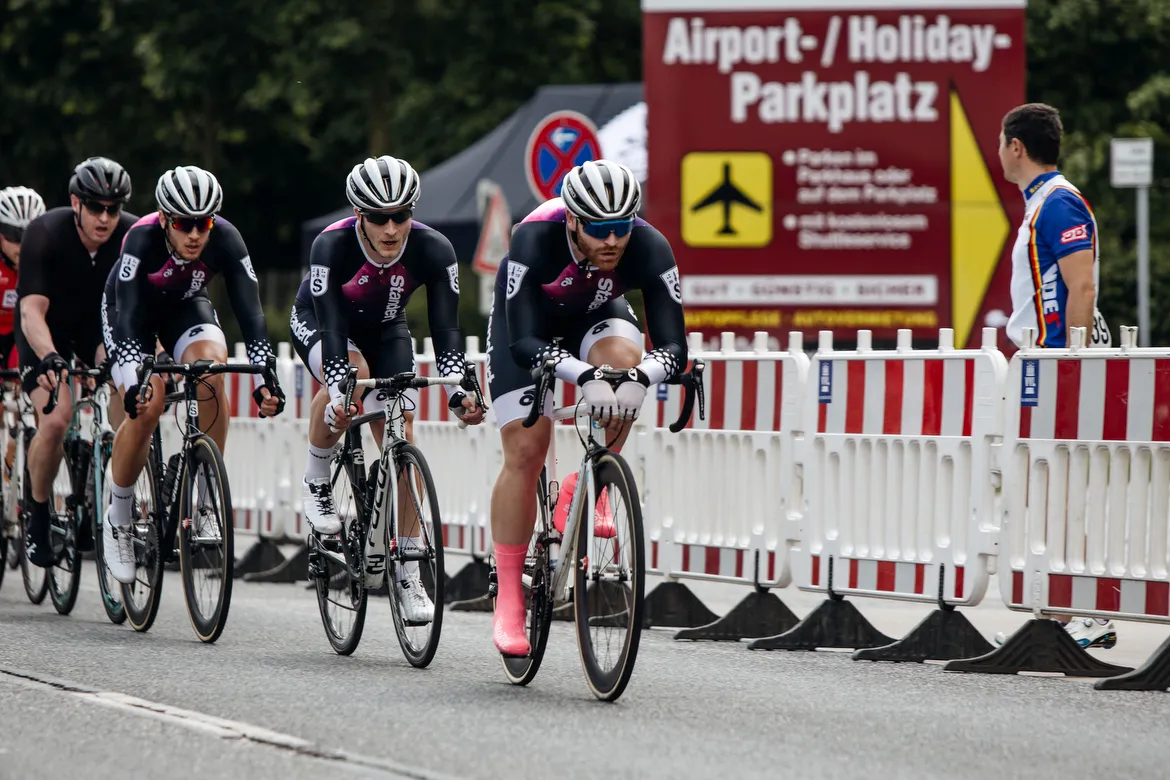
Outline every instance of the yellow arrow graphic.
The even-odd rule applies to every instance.
[[[965,347],[996,268],[1009,227],[1008,219],[957,92],[950,91],[950,167],[951,195],[952,320],[956,348]]]

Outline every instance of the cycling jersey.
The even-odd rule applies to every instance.
[[[35,371],[44,355],[38,355],[24,336],[20,320],[20,299],[37,294],[50,300],[45,319],[56,351],[68,362],[75,355],[90,365],[102,340],[100,306],[103,286],[110,271],[117,261],[124,236],[138,218],[123,209],[108,238],[92,255],[83,245],[77,228],[76,215],[69,207],[56,207],[28,224],[22,241],[20,273],[16,285],[17,297],[13,327],[26,393],[36,387]]]
[[[7,256],[0,252],[0,335],[7,336],[12,333],[14,322],[14,315],[18,300],[17,285],[18,274],[16,265],[11,262]]]
[[[1011,289],[1013,312],[1007,326],[1007,336],[1018,346],[1023,346],[1023,330],[1032,327],[1037,333],[1037,346],[1059,348],[1068,346],[1066,316],[1068,289],[1061,274],[1059,260],[1075,252],[1090,249],[1093,253],[1093,280],[1096,288],[1099,275],[1099,248],[1096,222],[1089,204],[1080,192],[1059,172],[1053,171],[1038,176],[1024,191],[1026,205],[1024,218],[1019,228],[1012,254]],[[1109,346],[1111,342],[1109,331],[1096,307],[1096,295],[1094,301],[1094,323],[1088,338],[1092,346]]]
[[[196,327],[207,327],[216,323],[201,324],[214,315],[205,289],[217,273],[223,274],[229,299],[244,336],[249,362],[261,366],[272,353],[258,290],[257,279],[245,244],[238,230],[228,220],[218,217],[199,258],[191,261],[180,259],[168,246],[165,230],[157,212],[137,221],[125,236],[119,263],[110,273],[105,285],[106,337],[117,357],[113,373],[116,383],[127,389],[137,383],[136,372],[144,355],[153,354],[154,335],[164,323],[179,319],[178,313],[187,312]],[[263,384],[263,377],[258,374],[252,376],[255,388]],[[177,360],[182,358],[179,352],[171,352]]]
[[[513,230],[509,252],[497,271],[496,290],[489,318],[488,375],[498,425],[527,414],[525,394],[534,386],[529,371],[547,356],[555,359],[557,377],[577,385],[583,373],[594,368],[586,361],[590,346],[602,337],[623,336],[641,345],[641,334],[631,307],[623,296],[632,289],[642,291],[650,341],[654,346],[639,366],[652,384],[668,380],[685,367],[687,356],[680,279],[673,252],[666,238],[646,221],[637,218],[618,266],[610,271],[581,267],[574,255],[566,227],[565,206],[559,197],[541,204]],[[507,355],[494,352],[502,344],[507,346]]]
[[[459,269],[453,247],[443,234],[414,220],[398,257],[389,262],[368,248],[361,236],[357,217],[349,217],[327,226],[311,246],[309,271],[298,290],[292,316],[293,341],[302,360],[336,397],[349,364],[347,350],[352,345],[373,361],[375,356],[367,353],[378,344],[405,338],[409,347],[409,333],[405,326],[405,308],[415,290],[426,286],[428,315],[439,375],[462,374],[466,363],[458,323]],[[389,362],[370,362],[371,370],[409,371],[413,363],[413,351],[403,352],[400,345],[394,348],[399,358]],[[448,396],[458,393],[458,388],[447,386]]]

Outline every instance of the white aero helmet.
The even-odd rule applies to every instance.
[[[26,228],[30,222],[45,213],[46,209],[43,200],[39,194],[30,188],[19,186],[14,186],[0,190],[0,223],[22,229]]]
[[[635,176],[627,166],[613,161],[603,160],[588,161],[572,169],[566,174],[562,184],[561,197],[568,211],[581,219],[589,222],[633,218],[637,213],[641,200],[641,188]]]
[[[405,161],[386,155],[375,158],[369,158],[353,167],[346,180],[346,194],[351,204],[360,211],[386,210],[404,207],[413,207],[420,195],[420,181],[418,173]]]
[[[223,195],[222,188],[213,174],[196,166],[179,166],[164,173],[158,180],[155,191],[155,196],[159,209],[168,215],[190,217],[205,217],[215,215],[221,207]]]

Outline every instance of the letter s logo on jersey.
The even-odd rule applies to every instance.
[[[677,266],[673,266],[672,268],[660,275],[660,276],[672,299],[678,304],[682,305],[681,286],[679,274]]]
[[[318,297],[324,294],[328,288],[329,267],[321,265],[312,265],[310,269],[310,291],[313,296]]]
[[[16,289],[10,289],[5,291],[3,299],[3,309],[15,309],[18,299],[18,295]]]
[[[506,299],[509,300],[513,298],[519,290],[521,286],[523,278],[528,271],[528,267],[522,264],[509,260],[507,276]]]
[[[1066,244],[1089,239],[1087,228],[1087,222],[1069,229],[1061,233],[1060,242]]]
[[[129,254],[123,254],[122,262],[119,273],[119,280],[128,282],[134,279],[141,260],[137,257]]]
[[[450,287],[455,294],[458,295],[460,291],[459,286],[459,272],[457,263],[453,263],[446,268],[447,273],[449,280]]]

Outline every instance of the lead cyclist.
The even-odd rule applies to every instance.
[[[584,403],[616,439],[612,449],[619,452],[643,404],[649,386],[671,378],[686,367],[687,353],[679,273],[671,246],[660,232],[636,215],[641,202],[640,184],[628,167],[610,160],[588,161],[566,173],[560,197],[542,203],[515,228],[508,253],[498,270],[488,327],[487,373],[501,434],[504,462],[492,492],[491,517],[498,585],[493,640],[501,655],[522,657],[531,654],[524,626],[525,608],[521,577],[536,516],[536,487],[552,434],[552,393],[537,401],[531,369],[552,357],[558,379],[580,386]],[[643,355],[640,325],[624,294],[632,289],[642,291],[652,351]],[[609,538],[616,533],[603,493],[595,519],[595,534]],[[615,387],[592,376],[601,365],[629,370],[627,379]],[[556,522],[559,531],[576,482],[567,479],[561,486]],[[540,402],[543,414],[532,428],[522,427],[530,404]]]

